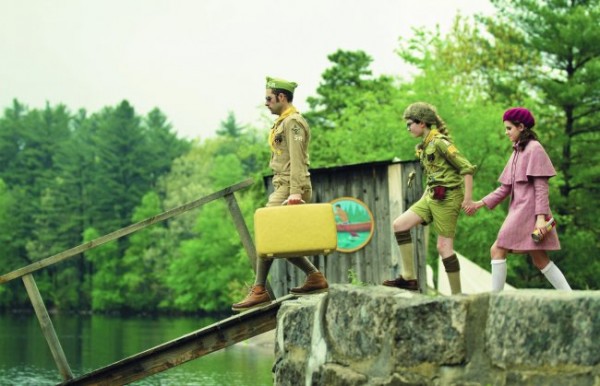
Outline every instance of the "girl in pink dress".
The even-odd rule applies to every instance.
[[[513,143],[514,150],[499,179],[500,187],[466,209],[467,214],[473,214],[484,205],[491,210],[507,197],[511,196],[508,214],[491,249],[492,281],[492,291],[497,292],[503,290],[507,275],[506,258],[509,253],[529,254],[534,264],[556,289],[572,290],[559,268],[549,259],[547,251],[561,249],[556,229],[547,230],[545,224],[552,215],[549,207],[548,180],[556,174],[550,159],[532,129],[536,121],[529,110],[519,107],[509,109],[504,113],[503,118],[506,134]],[[535,229],[540,233],[541,240],[537,242],[530,236]]]

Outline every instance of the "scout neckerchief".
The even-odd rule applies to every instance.
[[[277,150],[274,145],[275,137],[275,132],[278,125],[286,118],[291,115],[295,113],[297,113],[297,109],[292,105],[290,105],[277,119],[272,127],[269,136],[269,140],[268,138],[269,145],[273,153],[276,153],[277,155],[281,155],[281,150]]]
[[[419,159],[421,158],[421,155],[423,151],[433,139],[433,138],[440,133],[437,129],[432,129],[427,136],[423,142],[417,147],[416,154]]]

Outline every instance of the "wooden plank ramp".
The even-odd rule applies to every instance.
[[[296,295],[287,295],[276,300],[267,305],[238,314],[196,331],[129,357],[76,378],[65,381],[57,385],[124,385],[169,369],[187,362],[276,328],[276,315],[282,303],[287,300],[295,299]]]

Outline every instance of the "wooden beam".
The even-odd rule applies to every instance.
[[[1,276],[0,277],[0,284],[5,283],[16,278],[26,275],[69,258],[106,243],[115,240],[156,223],[160,222],[217,199],[221,198],[226,195],[249,186],[254,182],[251,178],[242,182],[178,207],[113,232],[86,243],[62,252]]]
[[[67,360],[59,340],[54,329],[53,325],[32,274],[29,274],[22,277],[23,281],[40,324],[43,334],[47,341],[56,364],[63,379],[68,380],[73,378],[73,375],[68,364]]]
[[[413,245],[413,257],[415,272],[417,279],[420,293],[426,294],[428,290],[427,283],[426,262],[427,252],[426,248],[425,229],[424,225],[411,228],[411,233]],[[423,194],[422,179],[422,170],[417,164],[413,163],[404,165],[404,170],[407,175],[406,190],[406,207],[407,209],[421,198]]]
[[[123,385],[171,368],[260,334],[275,329],[277,312],[284,301],[295,298],[295,295],[287,295],[265,306],[244,312],[194,332],[127,358],[110,365],[74,379],[63,382],[59,385]]]
[[[394,233],[393,229],[391,225],[395,219],[408,209],[406,206],[404,185],[403,178],[405,175],[404,171],[405,165],[395,163],[388,166],[388,192],[389,212],[390,220],[389,225],[384,223],[383,232],[388,235],[383,250],[389,250],[391,257],[389,263],[391,270],[386,266],[382,267],[383,279],[391,273],[399,275],[402,263],[400,253]]]

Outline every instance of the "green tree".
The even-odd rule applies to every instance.
[[[460,91],[461,100],[467,99],[478,100],[485,99],[500,105],[507,105],[528,99],[529,89],[527,82],[535,78],[535,71],[541,62],[541,55],[535,51],[522,50],[521,35],[512,28],[495,25],[492,18],[487,26],[471,18],[456,15],[451,30],[442,37],[439,30],[413,30],[414,35],[408,38],[399,38],[400,46],[397,52],[402,59],[427,74],[436,82],[430,86],[439,89],[449,87]],[[491,38],[488,30],[493,30],[496,38]]]
[[[245,130],[245,127],[237,122],[234,112],[229,111],[226,119],[220,123],[220,128],[215,132],[218,136],[234,138],[238,138],[241,137]]]
[[[0,122],[0,146],[8,157],[0,168],[0,172],[9,184],[14,205],[8,209],[11,216],[11,229],[6,231],[13,234],[9,247],[12,251],[12,265],[22,266],[51,255],[65,248],[65,243],[61,238],[65,233],[59,233],[66,218],[56,214],[56,208],[48,208],[58,200],[51,194],[51,186],[57,175],[56,158],[60,148],[71,138],[70,114],[65,106],[51,107],[48,103],[43,110],[29,110],[18,102],[14,100],[12,109],[5,110],[5,116]],[[71,281],[73,263],[68,263],[54,276],[55,267],[50,268],[37,278],[38,287],[48,289],[50,302],[57,307],[67,304],[76,304],[78,300],[76,287],[61,285],[58,276]]]
[[[53,173],[53,157],[59,144],[70,135],[68,124],[70,118],[66,107],[61,105],[53,109],[48,104],[43,111],[35,110],[29,111],[26,107],[15,100],[12,109],[6,109],[4,118],[0,122],[0,149],[3,153],[0,157],[2,177],[9,186],[17,186],[27,187],[31,197],[35,197],[45,188],[44,184]]]
[[[19,231],[19,224],[14,222],[14,210],[16,202],[12,194],[2,179],[0,179],[0,231],[0,266],[3,274],[7,273],[16,269],[20,268],[20,261],[17,257],[19,252],[19,244],[15,242],[15,238]],[[10,288],[9,285],[0,285],[0,308],[5,308],[15,303],[16,296],[14,294],[17,290],[11,291],[12,287],[17,288],[13,283]],[[19,285],[22,283],[16,283]]]
[[[130,235],[129,246],[124,256],[122,265],[123,273],[119,280],[124,289],[124,304],[128,309],[136,311],[152,311],[157,309],[160,301],[165,297],[166,293],[160,279],[166,268],[165,259],[161,251],[161,245],[164,241],[166,233],[164,223],[159,223]],[[132,217],[132,222],[136,223],[161,213],[162,209],[159,196],[156,192],[151,191],[144,196],[141,204],[136,208]]]
[[[117,229],[127,224],[134,208],[140,201],[143,195],[150,189],[152,181],[152,172],[148,167],[152,162],[152,155],[138,117],[133,108],[127,101],[123,101],[115,108],[106,108],[100,113],[91,117],[95,122],[96,128],[91,139],[95,147],[95,161],[93,167],[94,177],[93,184],[89,189],[91,201],[92,225],[104,234]]]
[[[378,102],[387,103],[386,99],[392,95],[386,95],[385,91],[391,91],[392,78],[388,76],[373,77],[370,65],[373,59],[363,51],[345,51],[340,49],[328,56],[329,61],[333,63],[331,67],[325,70],[322,76],[323,80],[317,88],[317,96],[306,98],[311,110],[305,115],[311,124],[321,126],[324,130],[335,128],[335,123],[342,118],[349,103],[357,102],[353,100],[357,95],[374,92]],[[361,105],[368,105],[372,101],[366,100]]]
[[[90,262],[93,269],[89,283],[91,287],[91,307],[93,311],[107,311],[122,310],[125,304],[122,289],[123,287],[121,279],[123,273],[122,260],[119,258],[118,245],[114,240],[110,242],[87,251],[84,255],[86,259]],[[92,228],[87,228],[83,236],[85,242],[91,241],[101,236],[99,232]]]
[[[5,268],[17,268],[80,244],[84,230],[94,226],[104,234],[128,224],[133,211],[147,191],[156,185],[158,178],[168,172],[174,158],[178,157],[190,148],[188,142],[177,138],[164,115],[156,108],[143,120],[136,116],[132,107],[125,100],[115,108],[108,108],[89,117],[83,109],[72,115],[65,106],[47,106],[41,110],[32,110],[15,100],[0,119],[0,177],[6,184],[6,201],[10,200],[11,204],[4,213],[10,218],[10,228],[4,230],[4,235],[10,235],[10,241],[2,245],[9,255]],[[89,276],[94,269],[90,261],[83,259],[72,259],[62,264],[45,269],[44,274],[37,278],[38,286],[47,290],[49,300],[55,307],[80,309],[89,305],[91,287]],[[121,250],[127,246],[127,239],[121,239]],[[15,291],[12,301],[20,298]]]
[[[247,176],[264,169],[268,166],[268,147],[266,147],[266,139],[267,135],[261,136],[257,130],[251,128],[238,122],[233,112],[229,112],[227,118],[220,123],[220,127],[217,131],[217,141],[220,141],[216,145],[218,149],[216,153],[217,156],[224,156],[233,155],[241,161],[243,168],[243,174]]]
[[[53,108],[47,105],[43,111],[35,110],[29,111],[26,107],[15,100],[12,109],[6,109],[4,118],[0,120],[0,175],[13,192],[16,207],[14,211],[16,223],[20,224],[20,231],[16,238],[23,247],[18,255],[25,256],[25,244],[31,241],[35,222],[34,217],[40,208],[40,199],[56,174],[55,163],[55,156],[58,150],[70,136],[69,125],[69,113],[63,105]],[[41,256],[31,255],[29,259],[38,260]]]
[[[232,303],[242,290],[243,283],[250,283],[252,276],[252,271],[249,267],[248,258],[241,246],[241,242],[224,202],[220,201],[208,204],[201,209],[194,229],[199,237],[181,242],[178,260],[173,260],[168,272],[168,284],[171,289],[173,306],[182,311],[195,312],[200,310],[206,312],[222,311],[229,308]]]
[[[414,146],[403,140],[401,113],[406,100],[400,93],[390,76],[373,77],[369,67],[372,60],[364,51],[347,51],[339,50],[328,56],[333,65],[322,74],[323,80],[317,90],[317,96],[307,98],[312,109],[305,114],[310,123],[312,132],[311,143],[311,167],[319,167],[382,160],[390,160],[396,156],[405,159],[412,159]]]
[[[165,280],[170,292],[170,297],[164,300],[160,306],[190,312],[201,310],[206,311],[222,311],[232,300],[232,291],[241,287],[240,281],[248,276],[247,258],[223,200],[206,204],[199,210],[178,217],[171,222],[169,228],[169,240],[176,240],[176,245],[170,245],[171,251],[169,258],[169,266]],[[172,174],[179,175],[180,167],[185,169],[180,171],[186,174],[185,179],[190,179],[187,189],[197,186],[198,193],[195,199],[243,180],[242,174],[243,170],[240,159],[231,154],[224,156],[214,156],[221,141],[207,141],[204,145],[193,148],[191,153],[185,156],[198,162],[176,162]],[[191,199],[181,199],[183,191],[178,188],[173,191],[182,203]],[[177,179],[177,185],[187,182]]]
[[[148,147],[151,153],[148,161],[152,163],[148,164],[152,179],[152,185],[155,185],[159,177],[170,171],[173,160],[189,151],[191,145],[189,141],[178,138],[167,118],[159,109],[156,108],[149,112],[143,121],[145,139],[148,143]]]
[[[167,243],[163,245],[165,261],[169,263],[163,283],[170,291],[160,303],[161,308],[188,312],[205,311],[222,311],[229,308],[230,304],[244,292],[243,286],[252,279],[252,271],[249,266],[248,258],[223,200],[219,200],[172,219],[167,230]],[[233,114],[229,114],[228,119],[221,124],[230,128],[222,130],[216,138],[194,143],[189,153],[176,160],[170,173],[161,180],[161,187],[166,193],[163,205],[168,208],[196,199],[251,177],[255,177],[255,185],[250,189],[235,194],[248,226],[252,228],[252,213],[266,199],[260,172],[268,163],[268,148],[265,135],[259,135],[255,129],[245,127],[237,123]]]

